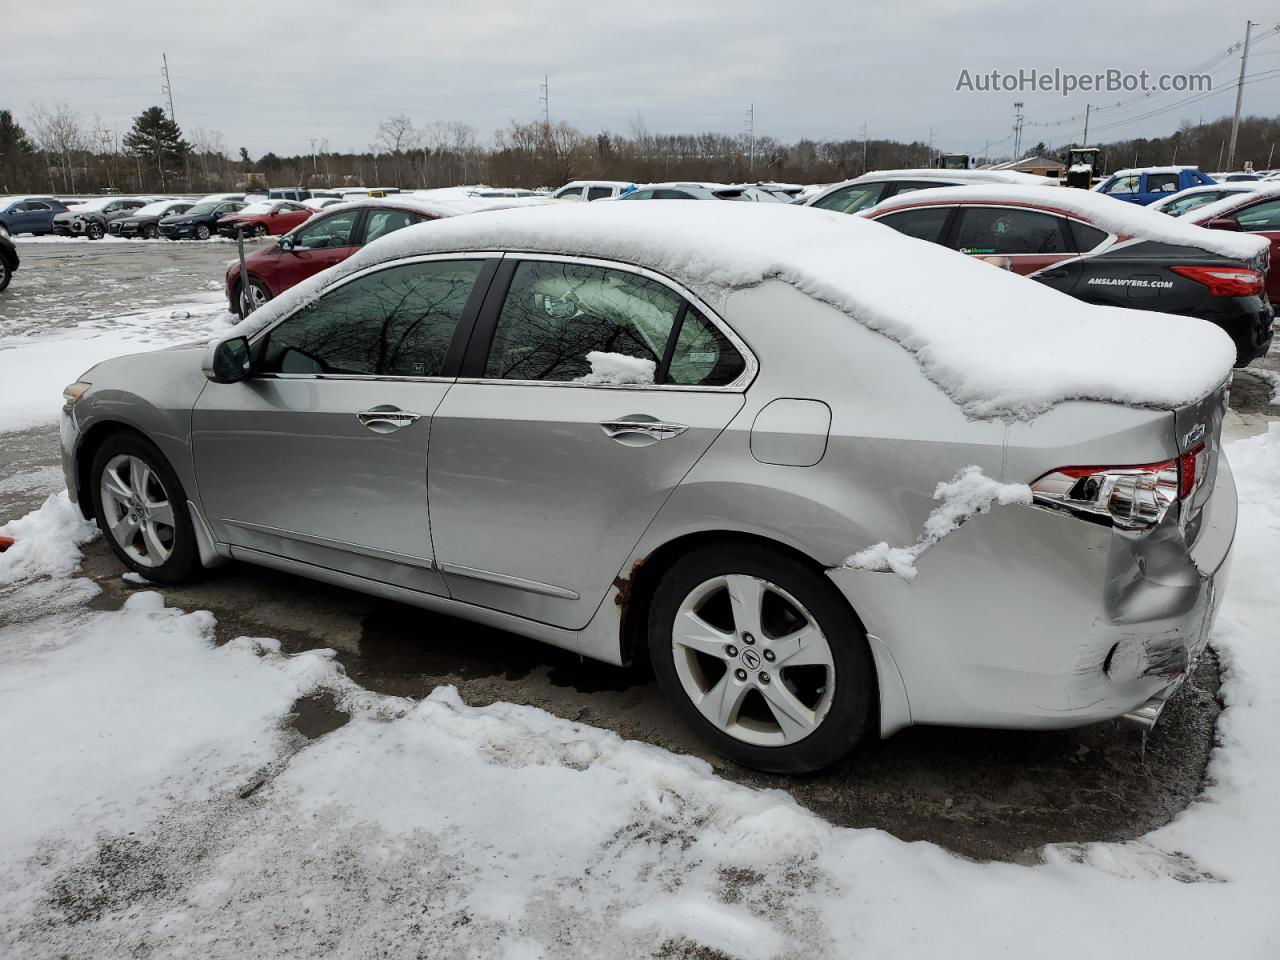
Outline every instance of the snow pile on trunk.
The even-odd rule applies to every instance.
[[[971,465],[961,469],[951,481],[938,483],[933,498],[942,502],[925,519],[920,538],[908,547],[893,547],[882,541],[850,556],[842,564],[843,568],[893,573],[908,581],[914,580],[918,572],[914,563],[923,553],[972,517],[989,512],[994,504],[1031,504],[1032,490],[1025,484],[1005,484],[987,477],[979,466]]]
[[[619,958],[700,955],[748,958],[1038,956],[1273,956],[1277,938],[1274,904],[1280,853],[1273,808],[1280,791],[1280,648],[1273,640],[1280,607],[1272,570],[1280,548],[1280,425],[1267,435],[1229,445],[1239,482],[1241,514],[1234,569],[1213,642],[1224,663],[1224,702],[1203,798],[1156,831],[1130,842],[1050,846],[1036,866],[965,861],[927,843],[904,843],[880,831],[834,828],[778,791],[756,791],[719,780],[705,764],[530,708],[504,704],[472,709],[448,687],[417,703],[362,691],[323,652],[284,656],[275,641],[243,638],[215,647],[212,616],[164,608],[158,593],[138,593],[119,611],[74,610],[0,633],[0,770],[0,954],[7,956],[274,958],[418,956]],[[297,698],[328,690],[352,717],[345,726],[309,742],[284,725]],[[2,594],[7,607],[25,602],[26,584]]]
[[[1251,235],[1206,229],[1193,223],[1099,193],[1071,188],[1011,188],[994,185],[938,188],[904,194],[889,199],[868,211],[862,216],[878,216],[889,211],[918,203],[977,202],[1039,205],[1074,215],[1111,234],[1174,245],[1186,246],[1241,260],[1251,260],[1268,247],[1266,239]]]
[[[597,385],[649,384],[654,382],[656,364],[653,360],[604,351],[589,351],[586,356],[591,368],[591,373],[578,378],[575,382]]]
[[[1031,418],[1063,400],[1084,398],[1165,408],[1193,402],[1214,391],[1229,374],[1236,354],[1232,342],[1220,329],[1199,319],[1083,304],[1043,285],[860,218],[794,205],[667,201],[660,203],[551,204],[537,209],[488,212],[409,227],[375,241],[336,267],[308,279],[254,313],[236,329],[240,334],[253,332],[314,299],[338,279],[375,264],[432,252],[506,249],[592,256],[644,265],[681,282],[715,306],[731,292],[777,278],[896,341],[913,355],[926,375],[971,417]],[[803,327],[803,317],[778,319]]]

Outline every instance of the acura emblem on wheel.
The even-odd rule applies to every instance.
[[[761,656],[756,650],[749,648],[744,650],[741,656],[741,662],[749,669],[755,671],[761,664]]]

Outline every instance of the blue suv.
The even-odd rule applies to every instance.
[[[0,197],[0,224],[4,225],[10,234],[26,233],[39,235],[53,233],[52,219],[55,215],[66,210],[66,205],[50,197]]]
[[[1194,167],[1175,167],[1169,166],[1118,170],[1097,187],[1096,191],[1124,201],[1145,205],[1153,203],[1190,187],[1216,184],[1214,180]]]

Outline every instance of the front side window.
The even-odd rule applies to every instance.
[[[554,198],[558,199],[577,200],[581,200],[582,190],[582,186],[575,186],[573,187],[567,187],[554,194]]]
[[[1140,187],[1140,176],[1134,175],[1130,176],[1117,177],[1107,188],[1105,192],[1110,195],[1139,193]]]
[[[961,252],[974,255],[1047,254],[1066,252],[1060,221],[1058,217],[1035,211],[1021,209],[971,207],[962,211],[956,246]]]
[[[365,234],[365,242],[367,243],[420,221],[421,218],[407,212],[396,210],[373,210],[368,213],[366,221]]]
[[[659,282],[625,271],[581,264],[527,261],[518,265],[498,319],[485,371],[487,378],[609,385],[631,384],[720,385],[732,382],[745,368],[745,361],[725,335],[676,293]]]
[[[894,213],[876,218],[877,222],[883,223],[908,236],[936,243],[942,242],[942,232],[953,209],[939,206],[916,209]]]
[[[294,248],[315,249],[325,249],[352,246],[352,233],[359,214],[356,210],[333,215],[310,224],[294,234],[293,242]]]
[[[639,189],[623,195],[621,199],[638,200],[644,200],[653,199],[654,195],[654,191],[650,189]]]
[[[446,353],[484,261],[460,260],[404,264],[368,274],[329,292],[270,331],[263,352],[262,371],[266,373],[424,377],[440,376]]]
[[[886,186],[884,182],[876,183],[854,184],[836,191],[814,203],[814,207],[852,214],[875,205],[880,199]]]
[[[1251,231],[1261,231],[1280,230],[1280,200],[1275,200],[1256,205],[1238,214],[1236,218],[1242,230]]]

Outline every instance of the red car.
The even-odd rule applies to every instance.
[[[1280,310],[1280,184],[1264,186],[1249,192],[1230,195],[1196,210],[1187,217],[1195,223],[1214,229],[1248,232],[1264,237],[1270,241],[1270,257],[1266,283],[1267,294],[1273,305]]]
[[[298,202],[283,200],[273,200],[251,203],[235,213],[220,219],[216,227],[221,235],[234,238],[239,230],[256,237],[285,234],[308,220],[315,211]]]
[[[544,198],[458,198],[435,201],[402,195],[395,197],[362,200],[335,205],[315,214],[313,218],[272,244],[247,256],[245,262],[249,275],[249,293],[255,309],[305,279],[346,259],[366,243],[415,223],[467,213],[516,206],[547,204]],[[233,262],[226,275],[226,292],[231,312],[241,316],[240,265]]]

